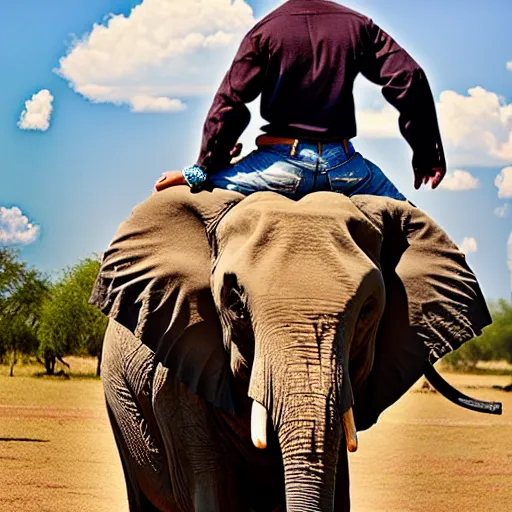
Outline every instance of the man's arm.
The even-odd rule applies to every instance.
[[[432,187],[436,189],[446,173],[446,165],[433,96],[425,73],[409,54],[402,48],[385,32],[369,20],[362,32],[362,51],[360,57],[360,71],[369,80],[383,87],[382,92],[387,101],[400,112],[399,123],[400,131],[413,150],[413,158],[412,163],[415,175],[415,188],[432,179]]]
[[[251,114],[245,104],[257,98],[261,91],[266,66],[264,57],[257,47],[256,43],[250,31],[243,40],[231,67],[224,78],[214,99],[203,128],[203,135],[200,153],[196,164],[181,171],[169,171],[164,173],[155,185],[154,191],[160,191],[172,186],[187,184],[195,189],[201,189],[207,176],[228,165],[232,159],[241,153],[241,145],[236,142],[249,123]]]
[[[213,102],[204,124],[202,141],[200,153],[196,164],[210,174],[228,165],[231,159],[230,153],[250,121],[250,113],[245,104],[250,102],[257,98],[261,92],[266,65],[266,59],[259,50],[253,36],[250,32],[242,42],[232,65],[223,80]]]

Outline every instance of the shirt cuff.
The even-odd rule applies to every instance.
[[[444,151],[440,143],[436,143],[433,148],[423,148],[413,151],[413,159],[412,161],[414,169],[429,168],[441,168],[446,169],[446,162],[445,158]]]

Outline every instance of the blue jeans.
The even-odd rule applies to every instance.
[[[291,156],[291,146],[287,145],[262,146],[235,164],[214,174],[210,178],[214,186],[248,195],[258,191],[273,191],[294,199],[299,199],[314,191],[333,191],[349,196],[357,194],[369,194],[403,200],[407,200],[377,166],[355,151],[351,143],[348,144],[348,154],[340,143],[324,144],[321,155],[316,144],[308,143],[299,143],[295,156]]]

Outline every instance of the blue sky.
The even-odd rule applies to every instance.
[[[34,1],[0,3],[0,47],[2,67],[0,114],[0,243],[20,246],[23,258],[36,267],[53,273],[87,255],[105,250],[118,225],[138,202],[146,198],[161,171],[180,168],[195,161],[203,122],[213,94],[242,35],[252,23],[278,4],[278,0],[239,0],[232,6],[229,0],[143,0]],[[507,262],[507,242],[512,232],[512,195],[512,137],[512,62],[512,36],[510,30],[512,3],[508,0],[490,0],[482,3],[457,0],[414,2],[403,0],[357,0],[345,4],[368,15],[398,40],[424,67],[436,97],[450,172],[460,171],[446,183],[453,189],[413,191],[410,149],[397,134],[394,112],[386,107],[377,88],[360,82],[356,93],[360,134],[353,142],[363,154],[380,165],[403,192],[444,227],[456,243],[463,245],[488,298],[510,297],[511,280]],[[27,100],[46,89],[31,108],[43,103],[43,110],[19,120]],[[258,117],[243,138],[248,150],[261,122]],[[190,34],[207,38],[209,51],[197,46]],[[186,59],[176,49],[183,43],[189,45]],[[108,21],[108,14],[125,15],[114,23]],[[51,93],[51,116],[44,114]],[[43,127],[47,118],[49,127],[45,131],[23,127]],[[207,4],[198,17],[196,7]]]

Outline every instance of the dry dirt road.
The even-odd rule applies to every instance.
[[[350,457],[353,512],[512,512],[512,394],[490,389],[494,384],[503,385],[510,383],[510,377],[478,377],[449,374],[447,378],[468,390],[468,386],[488,386],[470,390],[471,394],[489,400],[499,400],[504,403],[505,413],[502,417],[481,415],[458,408],[436,394],[409,393],[383,415],[377,426],[360,435],[360,450]],[[20,376],[12,378],[0,375],[0,512],[127,512],[127,504],[121,467],[105,411],[100,381],[91,379],[62,381]]]

